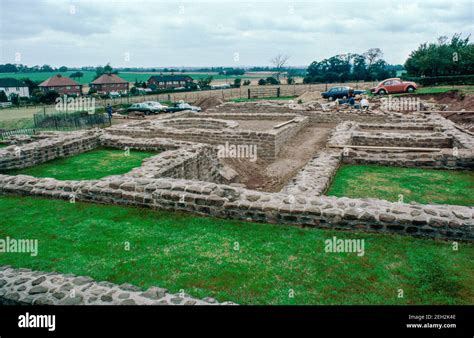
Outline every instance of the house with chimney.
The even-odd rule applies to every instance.
[[[58,75],[53,76],[39,84],[39,88],[45,93],[49,91],[55,91],[61,95],[82,95],[82,85],[75,81],[67,77],[64,77],[60,74],[56,74]]]
[[[98,93],[103,94],[107,94],[111,92],[117,92],[123,94],[128,92],[129,88],[129,82],[121,78],[115,74],[103,74],[92,82],[90,84],[90,88],[95,89]]]

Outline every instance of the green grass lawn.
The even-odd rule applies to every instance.
[[[84,180],[99,179],[106,176],[123,174],[128,172],[135,167],[139,167],[145,158],[156,155],[156,153],[152,152],[139,151],[131,150],[127,157],[124,150],[116,149],[100,148],[94,150],[69,157],[52,160],[42,164],[27,168],[7,171],[4,174],[15,175],[22,174],[37,177],[48,177],[60,180]]]
[[[437,86],[433,87],[424,87],[418,88],[414,94],[437,94],[445,93],[449,91],[453,91],[453,90],[461,92],[468,94],[470,94],[474,93],[474,86]],[[413,94],[410,94],[405,93],[401,94],[394,94],[394,96],[413,95]]]
[[[407,203],[414,201],[425,204],[433,203],[474,206],[474,173],[470,171],[458,171],[414,168],[402,168],[371,165],[343,165],[337,172],[329,189],[327,195],[342,197],[363,198],[369,197],[383,199],[394,202],[399,200],[399,194],[403,195],[403,201]]]
[[[196,297],[212,296],[221,301],[230,300],[242,304],[474,304],[474,279],[473,268],[474,244],[460,243],[459,251],[453,251],[451,242],[418,239],[396,235],[335,231],[277,225],[248,223],[238,221],[198,217],[181,213],[117,206],[98,205],[28,197],[0,196],[0,238],[38,239],[38,256],[21,253],[0,254],[0,265],[11,265],[15,267],[91,276],[97,280],[105,280],[117,283],[130,283],[140,287],[161,286],[175,293],[182,289]],[[365,239],[365,256],[348,253],[326,253],[324,241],[333,237],[344,239]],[[399,288],[404,290],[404,298],[397,298]],[[288,297],[290,289],[294,291],[294,298]],[[128,241],[130,248],[127,252],[125,245]]]
[[[34,81],[43,81],[55,75],[60,74],[65,77],[70,77],[71,74],[77,71],[72,71],[62,72],[56,71],[54,72],[40,72],[18,73],[0,73],[0,78],[7,78],[7,77],[19,79],[28,78]],[[228,75],[228,76],[215,73],[192,73],[188,74],[184,73],[175,73],[175,75],[186,75],[191,77],[196,81],[211,76],[216,80],[223,80],[227,79],[232,82],[234,78],[246,79],[251,79],[263,77],[258,74],[247,73],[241,76]],[[153,75],[158,75],[163,74],[160,72],[119,72],[118,76],[130,82],[141,81],[146,81]],[[81,84],[88,84],[94,80],[95,75],[95,71],[81,71],[84,75],[81,79],[73,79]],[[163,73],[166,75],[170,75],[172,73]]]

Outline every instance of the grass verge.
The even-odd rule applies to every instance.
[[[219,300],[230,300],[242,304],[474,304],[474,275],[472,271],[473,244],[461,243],[458,251],[453,251],[451,242],[419,239],[394,235],[336,231],[198,217],[184,213],[82,203],[71,204],[65,201],[26,197],[0,196],[0,238],[38,239],[38,255],[34,257],[28,254],[0,254],[0,265],[8,264],[15,267],[91,276],[97,280],[105,280],[117,283],[130,283],[143,288],[157,285],[178,293],[180,289],[196,297],[212,296]],[[365,253],[362,257],[352,253],[325,253],[325,240],[334,237],[341,239],[365,239]],[[398,298],[398,289],[404,289],[404,298]],[[292,289],[295,297],[288,297]],[[126,251],[126,243],[131,246]]]
[[[128,172],[135,167],[139,167],[145,158],[156,155],[154,152],[137,151],[131,150],[128,156],[125,151],[118,149],[99,148],[94,150],[69,157],[57,159],[31,167],[27,168],[4,171],[3,173],[10,175],[16,175],[20,174],[38,177],[45,177],[54,178],[60,180],[84,180],[99,179],[106,176],[123,174]]]
[[[394,202],[399,200],[399,195],[403,195],[403,201],[407,203],[413,201],[425,204],[446,204],[474,206],[474,173],[470,171],[439,170],[435,169],[405,168],[389,167],[373,165],[343,165],[337,172],[329,189],[327,195],[342,197],[363,198],[369,197],[382,199]]]

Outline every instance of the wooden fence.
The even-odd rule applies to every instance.
[[[280,88],[280,96],[298,96],[308,91],[324,91],[333,86],[350,86],[356,89],[367,89],[374,85],[374,83],[366,82],[352,82],[350,83],[311,84],[277,85],[255,86],[242,86],[239,88],[181,92],[175,92],[160,94],[143,95],[104,99],[95,98],[95,108],[105,108],[109,102],[112,106],[125,105],[147,101],[168,101],[177,102],[181,100],[188,102],[194,102],[207,97],[214,97],[224,100],[228,100],[240,98],[248,98],[248,88],[252,91],[264,89],[267,92],[276,91],[276,88]],[[56,105],[21,105],[23,106],[4,108],[10,110],[29,108],[41,109],[43,113],[57,113]],[[68,112],[67,109],[60,111]]]

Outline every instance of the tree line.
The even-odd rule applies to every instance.
[[[383,52],[378,48],[372,48],[363,54],[346,54],[338,55],[319,61],[312,62],[307,69],[307,73],[303,81],[306,83],[315,83],[320,82],[327,83],[353,81],[373,81],[395,76],[397,70],[404,68],[400,65],[389,65],[383,58]]]

